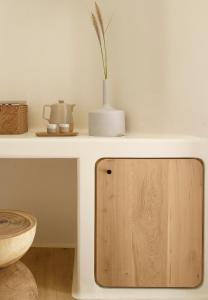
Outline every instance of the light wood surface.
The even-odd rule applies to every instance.
[[[22,259],[22,260],[28,267],[32,272],[36,280],[38,288],[39,296],[38,300],[68,300],[72,299],[71,292],[73,273],[74,249],[69,249],[35,248],[31,248],[28,252]]]
[[[0,299],[3,300],[38,300],[38,291],[36,283],[34,278],[32,274],[28,268],[21,262],[18,262],[6,268],[0,270]]]
[[[203,165],[199,160],[191,159],[106,159],[98,162],[97,167],[96,202],[96,242],[95,275],[97,283],[105,287],[196,287],[201,283],[203,275]]]
[[[32,244],[35,235],[36,229],[36,219],[32,216],[23,212],[14,211],[8,210],[0,210],[0,268],[6,267],[20,259],[26,252]]]
[[[78,132],[74,132],[62,133],[52,133],[42,132],[38,132],[37,131],[36,136],[41,137],[71,137],[78,136],[79,134]]]
[[[36,223],[35,219],[31,216],[25,213],[21,212],[6,210],[0,210],[0,239],[3,239],[16,236],[28,230],[36,224]]]

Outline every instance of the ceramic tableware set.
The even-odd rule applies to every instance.
[[[60,100],[56,103],[51,105],[44,105],[43,110],[43,116],[42,114],[43,119],[48,121],[47,130],[47,132],[41,132],[37,133],[37,136],[73,136],[78,134],[72,131],[74,131],[73,111],[74,111],[75,104],[68,104],[63,101],[64,100]]]

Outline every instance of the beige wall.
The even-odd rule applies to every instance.
[[[108,36],[110,56],[110,77],[113,89],[113,98],[116,105],[126,110],[128,118],[128,129],[132,131],[151,132],[179,133],[207,135],[208,121],[207,101],[208,97],[207,81],[208,75],[208,21],[207,17],[208,0],[99,0],[107,17],[115,10],[114,19]],[[30,123],[32,127],[38,127],[44,124],[41,119],[42,104],[51,103],[60,98],[77,103],[76,122],[78,127],[87,127],[87,112],[98,107],[101,101],[101,72],[99,51],[89,16],[89,9],[93,1],[85,0],[0,0],[0,36],[1,40],[0,55],[0,99],[27,99],[30,105]]]
[[[109,48],[110,77],[113,93],[113,101],[116,106],[126,110],[128,121],[128,130],[151,133],[173,133],[207,135],[208,129],[208,90],[207,86],[208,76],[208,0],[99,0],[108,17],[115,11],[113,22],[108,36]],[[0,0],[0,100],[7,100],[27,99],[30,106],[30,127],[39,127],[45,125],[41,118],[42,104],[52,103],[60,98],[77,103],[76,124],[78,128],[87,128],[87,112],[100,106],[101,100],[101,84],[102,76],[99,53],[96,39],[89,16],[89,9],[94,1],[82,0]],[[52,215],[46,214],[51,225],[43,224],[39,237],[40,242],[47,242],[49,231],[52,225]],[[50,194],[48,194],[46,203],[40,193],[40,202],[34,202],[31,208],[38,212],[42,219],[43,214],[42,205],[49,206],[50,202]],[[13,195],[15,207],[25,207],[20,196],[26,192],[22,184],[18,194]],[[66,223],[75,204],[74,198],[68,211],[62,208],[65,214],[63,219]],[[1,169],[7,179],[11,167],[5,162]],[[62,195],[63,206],[69,205],[66,200],[68,193],[67,187]],[[74,240],[73,229],[69,237],[63,238],[61,242]],[[70,168],[62,165],[61,174],[65,176]],[[3,207],[11,197],[5,190]],[[28,169],[27,164],[21,167],[18,162],[19,174],[24,174],[24,167]],[[41,181],[50,174],[46,169]],[[31,187],[31,193],[35,194],[38,187]],[[52,195],[57,193],[57,189],[53,188]],[[59,168],[58,162],[54,169]],[[13,178],[14,185],[17,179]],[[55,239],[59,238],[57,233]]]
[[[76,239],[76,160],[56,159],[29,159],[31,160],[14,159],[10,160],[0,159],[0,178],[1,186],[0,207],[4,209],[13,209],[25,211],[30,213],[37,217],[38,221],[37,233],[35,243],[39,246],[50,246],[65,247],[74,246]]]

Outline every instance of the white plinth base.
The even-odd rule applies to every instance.
[[[41,129],[34,129],[34,131],[26,133],[22,135],[9,136],[0,136],[0,158],[3,159],[29,159],[44,158],[57,159],[61,158],[70,159],[77,159],[78,196],[77,201],[77,249],[76,254],[72,296],[77,299],[100,300],[208,300],[208,207],[207,202],[208,198],[208,178],[207,171],[205,175],[204,222],[204,280],[202,285],[196,289],[125,289],[120,289],[102,288],[96,284],[94,274],[95,252],[95,188],[95,166],[97,161],[102,158],[198,158],[204,161],[206,171],[208,168],[208,139],[196,137],[171,135],[145,135],[131,134],[121,138],[93,138],[83,135],[68,139],[63,137],[45,138],[37,138],[34,133]]]
[[[124,111],[112,109],[113,108],[103,108],[92,113],[91,111],[89,114],[89,134],[90,136],[111,137],[117,137],[124,136],[125,134],[125,115]]]

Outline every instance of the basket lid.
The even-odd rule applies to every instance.
[[[0,105],[27,105],[27,102],[25,101],[0,101]]]

